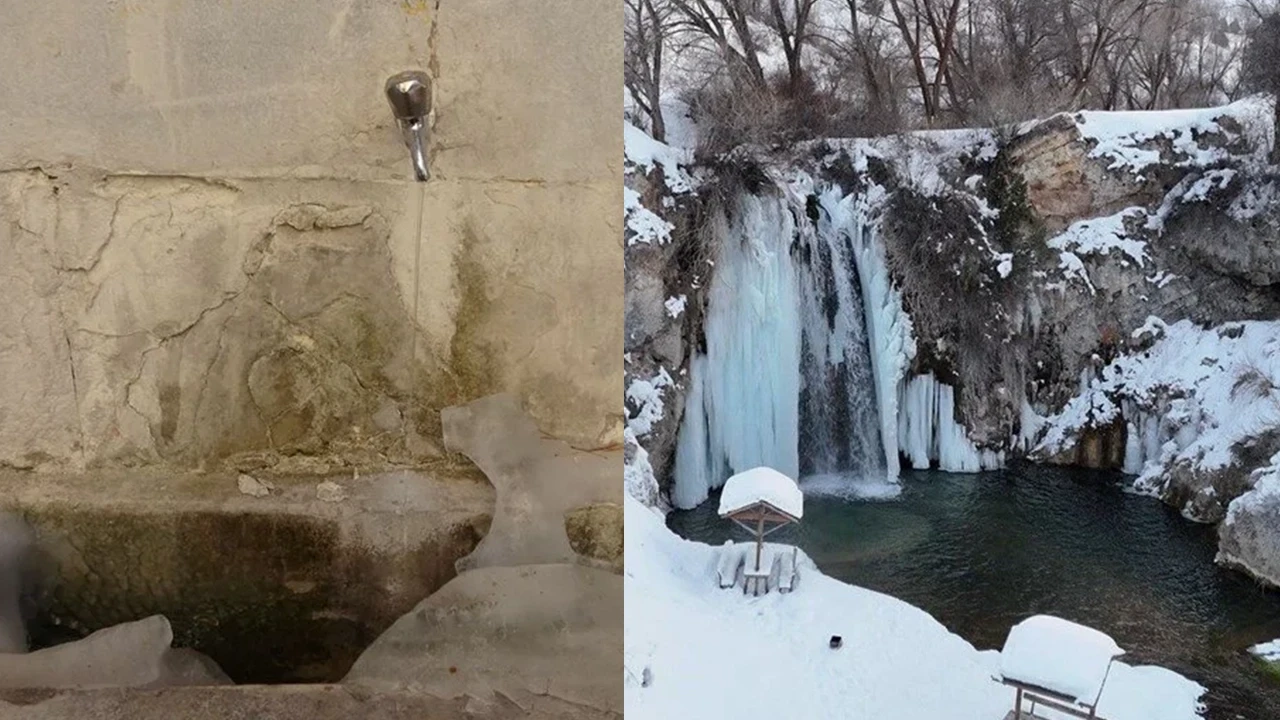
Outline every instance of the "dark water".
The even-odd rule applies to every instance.
[[[1214,566],[1215,530],[1189,522],[1156,500],[1124,493],[1115,474],[1026,466],[976,476],[916,471],[903,474],[904,493],[895,501],[871,502],[807,495],[803,525],[781,530],[771,539],[800,545],[828,576],[890,594],[923,608],[980,649],[1000,648],[1011,625],[1034,613],[1048,613],[1086,624],[1110,634],[1127,651],[1127,663],[1164,665],[1208,687],[1209,718],[1280,719],[1280,681],[1244,651],[1249,645],[1280,637],[1280,593],[1264,590],[1246,576]],[[715,515],[716,495],[697,509],[669,514],[668,525],[683,537],[717,544],[745,536]]]

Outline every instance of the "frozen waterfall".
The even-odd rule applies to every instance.
[[[743,194],[729,213],[713,218],[712,235],[717,241],[717,257],[705,321],[705,350],[692,360],[685,414],[678,439],[672,500],[677,507],[694,507],[733,473],[763,464],[795,477],[819,474],[847,473],[884,479],[887,473],[873,366],[868,353],[866,318],[855,256],[859,248],[842,224],[848,213],[830,211],[840,202],[838,193],[820,197],[799,192],[792,196]]]
[[[803,176],[780,192],[740,195],[730,207],[712,217],[710,229],[716,244],[716,258],[704,322],[705,344],[691,361],[685,410],[677,442],[672,503],[681,509],[697,506],[730,475],[763,464],[798,478],[821,476],[822,491],[840,490],[841,483],[896,481],[903,455],[918,469],[936,463],[942,470],[967,472],[1001,466],[1003,454],[977,449],[955,418],[955,390],[931,376],[906,377],[916,350],[911,323],[890,276],[872,207],[883,194],[878,187],[845,196],[836,187],[819,191]]]

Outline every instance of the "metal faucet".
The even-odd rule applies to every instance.
[[[386,81],[385,92],[395,118],[409,150],[416,180],[425,182],[430,176],[426,151],[427,117],[432,109],[430,78],[422,71],[411,70],[395,74]]]

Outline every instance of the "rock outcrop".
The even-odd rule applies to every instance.
[[[1219,526],[1219,547],[1216,562],[1246,572],[1269,586],[1280,587],[1280,453],[1271,458],[1270,466],[1254,473],[1252,479],[1253,486],[1230,503],[1225,519]]]

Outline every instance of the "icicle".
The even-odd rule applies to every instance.
[[[690,363],[689,383],[684,412],[677,440],[674,474],[675,480],[671,493],[671,502],[676,508],[687,509],[695,507],[706,499],[714,482],[709,455],[710,449],[707,442],[707,424],[702,387],[702,378],[705,373],[706,356],[698,355]]]
[[[939,469],[952,472],[974,472],[1002,467],[1004,463],[1004,452],[977,449],[968,436],[966,429],[955,420],[955,404],[954,387],[936,381],[932,373],[913,377],[902,386],[899,422],[899,444],[914,469],[928,469],[935,461]]]

